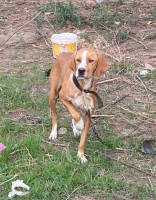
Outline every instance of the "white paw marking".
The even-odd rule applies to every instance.
[[[74,136],[77,136],[81,134],[81,131],[77,130],[75,124],[74,125],[74,120],[72,118],[72,125]]]
[[[82,118],[81,118],[79,122],[77,123],[76,124],[74,120],[74,124],[77,130],[82,131],[84,128],[84,122]]]
[[[51,133],[49,137],[49,140],[53,140],[57,139],[57,125],[55,125],[54,128]]]
[[[72,124],[73,132],[75,136],[80,135],[82,130],[84,129],[84,123],[82,117],[78,123],[77,122],[76,124],[74,119],[72,119]]]
[[[87,158],[86,160],[85,156],[82,156],[80,151],[79,150],[77,156],[80,158],[81,162],[82,163],[83,163],[87,162]]]

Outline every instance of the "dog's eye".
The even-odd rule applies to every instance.
[[[81,60],[80,59],[76,59],[77,62],[81,62]]]
[[[94,61],[95,60],[89,59],[89,63],[93,63]]]

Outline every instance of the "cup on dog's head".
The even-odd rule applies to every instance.
[[[98,78],[102,74],[107,70],[107,63],[103,55],[102,55],[98,53],[94,50],[93,49],[85,48],[86,49],[82,49],[72,55],[69,61],[69,68],[74,72],[75,76],[79,79],[88,79],[92,77],[94,73]]]

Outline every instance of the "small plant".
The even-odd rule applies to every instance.
[[[120,21],[121,19],[121,14],[117,12],[113,12],[113,14],[110,10],[109,12],[109,8],[108,6],[104,4],[103,5],[99,4],[101,5],[98,5],[95,9],[96,16],[92,16],[94,17],[91,19],[94,25],[95,24],[101,26],[105,26],[111,28],[113,28],[118,25],[115,24],[116,21]]]
[[[38,11],[47,12],[54,12],[55,10],[55,2],[53,1],[49,2],[47,2],[42,4],[43,6],[42,7],[38,7]]]
[[[130,35],[126,32],[121,30],[119,30],[116,35],[116,41],[119,43],[122,41],[126,40],[129,36]]]
[[[156,79],[156,71],[152,72],[151,72],[147,74],[144,76],[142,77],[145,78],[152,79]]]
[[[76,6],[73,4],[71,0],[68,0],[68,2],[58,0],[57,2],[52,1],[47,3],[44,3],[43,6],[38,8],[38,10],[44,12],[48,12],[53,13],[53,20],[52,20],[56,25],[57,26],[63,27],[64,26],[74,24],[76,26],[80,26],[81,24],[81,20],[80,16],[77,11],[78,10]],[[43,19],[41,20],[42,19],[38,20],[38,24],[41,25],[42,25],[44,21]]]
[[[68,24],[72,23],[76,26],[80,26],[81,24],[81,20],[79,14],[77,13],[77,9],[74,5],[71,0],[69,0],[68,3],[57,1],[56,6],[56,25],[61,26],[61,27]]]
[[[144,38],[151,40],[152,40],[156,39],[156,31],[155,33],[152,33]]]
[[[127,62],[122,60],[123,61],[121,61],[118,63],[114,63],[113,68],[113,70],[117,73],[122,74],[126,74],[132,70],[133,66],[131,63]]]
[[[5,23],[5,19],[1,18],[0,19],[0,23]]]
[[[88,35],[84,33],[81,33],[80,35],[80,39],[81,38],[85,39],[89,44],[91,41]]]
[[[116,3],[117,6],[123,5],[124,1],[122,0],[118,0]]]
[[[153,8],[152,13],[152,15],[155,19],[156,17],[156,8]]]

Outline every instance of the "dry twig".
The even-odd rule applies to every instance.
[[[17,33],[28,24],[37,18],[42,12],[41,10],[40,12],[36,14],[33,18],[25,23],[21,26],[8,38],[2,45],[2,48],[16,33]]]
[[[155,124],[156,122],[156,120],[155,120],[144,115],[140,113],[134,112],[128,109],[121,106],[117,105],[117,107],[125,111],[133,114],[137,116],[139,116],[154,122]]]
[[[46,20],[50,26],[54,31],[56,33],[57,33],[54,27],[50,22],[46,14],[46,12],[44,16]]]
[[[96,85],[97,85],[110,82],[117,80],[121,79],[119,78],[121,77],[116,77],[118,78],[110,79],[106,80],[97,82]]]
[[[144,46],[145,49],[149,49],[147,47],[143,42],[139,41],[136,39],[130,36],[128,37],[140,44]]]
[[[20,174],[15,174],[13,177],[8,180],[4,182],[0,183],[0,186],[10,181],[19,175]]]
[[[147,94],[148,99],[150,102],[150,99],[148,91],[146,86],[139,76],[135,73],[133,71],[134,76],[138,77],[137,78],[137,80],[138,78],[144,88]]]
[[[93,118],[106,117],[114,117],[116,115],[91,115],[92,119]]]

